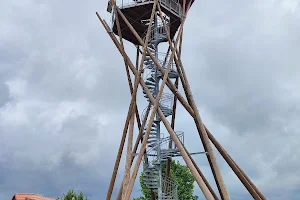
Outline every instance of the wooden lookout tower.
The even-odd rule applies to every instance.
[[[123,150],[126,154],[125,173],[117,194],[117,200],[130,200],[138,172],[141,166],[144,173],[144,179],[146,187],[151,189],[151,200],[179,200],[177,191],[178,183],[170,177],[170,164],[172,159],[176,157],[182,157],[204,195],[206,199],[213,200],[219,199],[229,200],[230,196],[223,179],[212,147],[213,144],[255,200],[266,200],[264,196],[250,179],[230,156],[203,123],[192,94],[185,69],[181,59],[183,27],[188,13],[195,1],[192,0],[109,0],[107,4],[107,12],[111,13],[111,23],[109,24],[96,13],[103,26],[124,59],[126,74],[131,95],[131,99],[116,160],[107,194],[106,200],[111,200]],[[180,102],[193,119],[198,132],[198,137],[202,142],[205,152],[201,152],[207,157],[218,191],[214,191],[210,184],[192,157],[195,153],[190,153],[184,143],[184,132],[175,130],[176,106]],[[142,89],[147,105],[140,114],[136,98],[139,85]],[[124,47],[126,41],[135,45],[137,49],[134,62],[131,60]],[[160,133],[163,127],[169,132],[166,137]],[[183,88],[184,94],[179,93],[179,84]],[[162,163],[166,163],[166,169],[162,169]],[[133,130],[136,122],[138,130]],[[124,151],[125,141],[128,147]],[[138,133],[134,139],[134,132]],[[134,80],[130,79],[133,74]]]

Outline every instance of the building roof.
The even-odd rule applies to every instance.
[[[12,200],[54,200],[53,198],[49,198],[41,196],[35,195],[37,194],[23,193],[16,193],[12,198]]]

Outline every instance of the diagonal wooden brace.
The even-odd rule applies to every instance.
[[[134,87],[132,97],[129,108],[128,113],[125,124],[121,141],[116,160],[110,184],[107,195],[106,200],[110,200],[112,193],[117,173],[119,166],[120,161],[126,137],[127,130],[128,128],[128,124],[132,114],[132,108],[135,107],[136,94],[141,77],[142,70],[144,61],[146,56],[146,51],[150,35],[151,29],[150,25],[147,31],[147,33],[146,40],[144,46],[144,50],[140,67],[140,69],[137,74],[136,72],[135,75],[136,81]],[[150,21],[151,23],[153,20],[154,16],[154,12],[156,8],[153,4],[152,15]],[[116,1],[112,0],[112,2],[116,9],[120,9],[116,6]],[[119,50],[120,50],[122,55],[125,53],[122,48],[122,44]],[[128,57],[126,56],[124,58],[127,62]]]
[[[197,170],[191,161],[178,138],[175,133],[172,129],[169,123],[163,114],[160,108],[158,108],[158,113],[161,119],[165,125],[172,139],[175,143],[186,163],[196,180],[200,188],[203,192],[207,199],[213,199],[213,197],[211,193],[208,189],[206,185],[201,177],[198,173]],[[155,102],[155,100],[142,79],[141,78],[140,83],[145,91],[149,98],[153,105]],[[119,50],[120,50],[120,45],[113,34],[111,33],[109,28],[107,24],[103,23],[108,33],[111,37],[113,41],[116,45]],[[126,55],[125,55],[127,58],[129,62],[129,66],[131,70],[132,70],[134,74],[138,73],[136,69],[133,66],[128,56]],[[103,21],[97,12],[98,17],[101,22],[103,22]]]
[[[187,104],[183,98],[179,99],[179,100],[190,114],[191,114],[192,117],[195,117],[193,111],[192,109],[191,111],[191,107],[187,106]],[[108,32],[108,34],[112,34],[111,33],[109,30],[109,28],[107,24],[106,26],[104,22],[103,24],[103,21],[99,18],[103,25],[106,29]],[[171,91],[175,92],[176,95],[176,87],[174,90],[174,87],[171,82],[171,85],[168,85],[168,82],[167,84],[171,90]],[[112,36],[110,35],[112,38],[112,39],[116,46],[119,50],[120,52],[119,46],[118,48],[118,43],[116,43],[116,39],[115,41]],[[142,86],[146,84],[142,83],[141,83]],[[247,178],[246,174],[243,175]],[[175,63],[177,59],[175,57]],[[132,68],[130,69],[134,71]],[[222,151],[218,149],[220,152]],[[127,54],[126,57],[128,57]],[[161,70],[162,72],[164,71],[162,70]],[[239,170],[239,168],[236,169]],[[142,80],[141,82],[143,82]],[[98,16],[98,13],[97,14]],[[159,65],[158,66],[159,68]]]

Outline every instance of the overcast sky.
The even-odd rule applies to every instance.
[[[0,199],[10,199],[16,192],[35,193],[50,197],[61,195],[71,188],[83,192],[91,199],[104,200],[106,194],[129,104],[130,96],[122,58],[95,15],[96,10],[107,20],[106,1],[42,0],[1,0],[0,13],[0,192]],[[300,134],[300,94],[299,90],[300,84],[300,5],[299,0],[201,0],[194,3],[185,25],[183,49],[183,61],[200,114],[204,122],[233,158],[250,177],[268,199],[280,200],[284,199],[295,200],[300,199]],[[203,150],[192,119],[180,106],[175,129],[185,132],[186,139],[185,143],[190,152]],[[219,164],[230,194],[233,200],[252,198],[218,154]],[[198,154],[195,159],[214,187],[212,176],[204,157]],[[137,180],[132,196],[139,197],[139,184]],[[135,50],[133,45],[126,43],[128,52],[133,54]],[[201,197],[201,192],[197,186],[194,192]],[[145,100],[139,97],[139,103],[145,104]],[[119,187],[120,175],[115,186]],[[122,164],[120,174],[125,170]]]

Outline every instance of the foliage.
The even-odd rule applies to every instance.
[[[88,198],[83,196],[83,194],[81,191],[79,195],[76,194],[73,189],[71,190],[70,190],[66,193],[68,194],[62,194],[65,196],[61,197],[57,197],[56,200],[88,200]]]
[[[172,160],[171,163],[170,178],[176,181],[178,185],[178,199],[183,200],[198,200],[198,196],[193,195],[194,189],[194,184],[195,180],[193,176],[187,166],[183,165],[180,164],[179,161]],[[144,173],[142,173],[140,177],[140,183],[142,190],[141,190],[144,196],[137,198],[132,199],[134,200],[140,200],[151,199],[151,193],[150,189],[147,188],[144,182]],[[164,175],[166,171],[166,163],[165,161],[162,165],[162,171]]]
[[[133,200],[148,200],[144,197],[139,197],[137,198],[133,198]]]

